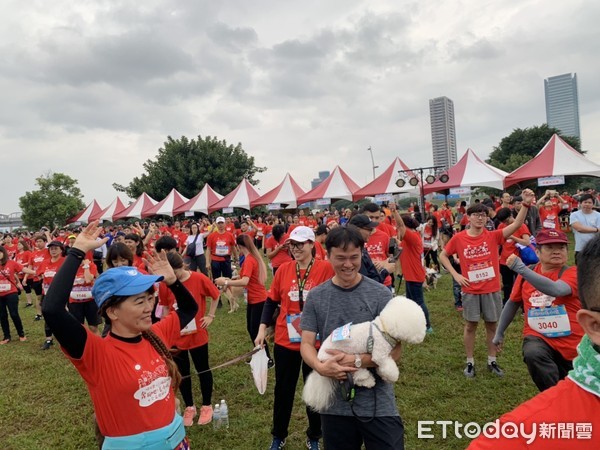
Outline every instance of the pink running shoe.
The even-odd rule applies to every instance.
[[[213,411],[213,407],[210,405],[204,405],[201,407],[200,416],[198,422],[199,425],[205,425],[211,422],[212,421]]]
[[[189,426],[193,425],[194,419],[196,415],[197,411],[195,406],[190,406],[192,407],[186,407],[186,408],[183,415],[183,420],[184,426]]]

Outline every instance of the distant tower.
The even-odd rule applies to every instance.
[[[453,101],[446,97],[440,97],[429,100],[432,141],[433,161],[434,166],[442,166],[449,168],[457,163],[456,136],[454,110]]]
[[[548,126],[559,129],[564,135],[575,136],[581,139],[580,132],[579,113],[577,79],[577,75],[570,73],[547,78],[544,82],[546,109],[546,118]]]

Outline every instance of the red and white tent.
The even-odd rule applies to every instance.
[[[208,214],[209,212],[209,208],[223,198],[223,196],[212,189],[207,182],[198,194],[175,210],[175,214],[181,214],[187,212],[198,212]]]
[[[98,213],[90,215],[90,221],[98,220],[102,221],[106,221],[115,222],[113,217],[122,211],[126,208],[121,199],[117,196],[109,206]]]
[[[558,135],[554,134],[546,144],[533,159],[524,164],[508,175],[504,181],[504,186],[507,187],[518,183],[522,181],[539,178],[555,176],[575,175],[592,176],[600,177],[600,165],[596,164],[574,149],[562,139]]]
[[[488,164],[483,161],[477,156],[473,150],[469,148],[461,159],[445,173],[448,175],[449,179],[447,183],[443,183],[438,180],[431,184],[424,184],[424,193],[427,194],[433,192],[445,191],[451,188],[464,187],[489,187],[499,189],[503,189],[503,184],[504,178],[509,174]]]
[[[237,187],[218,202],[210,207],[209,210],[211,212],[225,208],[240,208],[250,210],[253,202],[261,196],[250,183],[244,178]]]
[[[301,204],[319,199],[329,198],[332,199],[342,199],[352,201],[356,199],[355,194],[360,188],[339,166],[336,166],[333,172],[322,182],[316,187],[302,196],[298,198],[298,204]]]
[[[84,223],[88,223],[93,220],[89,218],[95,214],[96,215],[102,211],[102,209],[95,199],[85,208],[85,209],[73,217],[67,220],[67,223],[79,222]]]
[[[398,157],[396,157],[392,164],[379,176],[359,190],[355,194],[355,199],[382,194],[389,194],[413,191],[412,187],[407,184],[400,189],[396,184],[396,182],[399,178],[399,171],[408,171],[409,167]],[[407,172],[404,178],[411,178],[415,175],[411,172]]]
[[[145,193],[143,193],[137,200],[121,212],[117,213],[113,216],[113,220],[118,220],[124,218],[129,218],[129,217],[141,219],[144,212],[155,206],[157,202]]]
[[[146,211],[142,211],[142,218],[150,217],[156,215],[165,215],[173,217],[177,213],[173,212],[189,200],[180,194],[174,187],[166,197],[151,208]]]
[[[289,208],[297,208],[298,203],[297,198],[305,194],[305,192],[296,182],[288,172],[280,184],[257,199],[256,201],[252,202],[251,206],[274,204],[284,205]]]

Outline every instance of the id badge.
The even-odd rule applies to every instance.
[[[193,334],[197,332],[196,320],[194,318],[182,329],[180,333],[183,337],[183,335],[188,335]]]
[[[559,306],[537,309],[529,309],[527,318],[530,328],[546,337],[551,338],[569,336],[571,333],[571,329],[569,319],[564,305],[557,305]]]
[[[332,332],[332,342],[336,342],[340,341],[349,340],[351,339],[351,328],[352,322],[349,323],[344,325],[336,329]]]
[[[301,331],[300,326],[301,314],[288,314],[286,317],[286,321],[289,341],[292,343],[301,343]]]

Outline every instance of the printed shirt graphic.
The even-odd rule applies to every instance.
[[[374,232],[370,235],[368,240],[365,246],[367,252],[373,261],[382,261],[386,260],[388,256],[389,244],[390,239],[388,235],[382,231],[376,228]],[[388,275],[384,281],[384,286],[391,286],[391,277]]]
[[[15,274],[22,270],[23,267],[18,263],[13,260],[8,260],[5,265],[0,268],[0,296],[3,296],[14,293],[17,293],[17,289],[15,285],[16,281],[15,278]]]
[[[91,290],[94,284],[94,280],[91,281],[91,283],[86,283],[84,273],[85,269],[80,265],[76,274],[69,300],[70,303],[78,303],[92,301],[93,297],[91,293]],[[97,277],[98,273],[95,264],[91,263],[89,269],[90,272],[94,278]]]
[[[461,271],[463,276],[469,279],[470,285],[462,288],[463,292],[471,294],[487,294],[500,291],[499,251],[498,247],[503,244],[505,240],[501,230],[489,231],[484,229],[480,235],[475,237],[469,236],[466,231],[462,231],[450,239],[444,249],[447,255],[457,254],[460,260]]]
[[[31,269],[34,270],[38,275],[40,272],[40,267],[45,261],[50,259],[49,251],[45,248],[41,250],[37,250],[33,251],[30,259]],[[32,281],[40,281],[40,276],[35,276]]]
[[[280,266],[274,277],[270,290],[270,298],[276,302],[280,302],[281,310],[275,328],[275,343],[291,350],[300,351],[300,343],[291,343],[288,335],[287,316],[300,314],[299,295],[297,280],[296,265],[296,261],[291,261]],[[319,260],[315,260],[304,286],[303,293],[304,302],[306,302],[308,292],[315,287],[332,278],[335,274],[331,265],[328,261]],[[300,274],[301,280],[305,275],[305,270],[300,270]],[[300,334],[299,323],[297,323]]]
[[[538,307],[537,299],[546,297],[549,300],[544,307],[548,307],[564,305],[566,309],[571,329],[571,334],[567,336],[551,338],[547,337],[535,330],[531,329],[527,320],[524,320],[523,336],[529,336],[527,335],[538,337],[544,340],[548,345],[556,350],[567,360],[573,360],[577,355],[576,348],[584,333],[576,318],[577,311],[582,307],[578,296],[577,283],[577,274],[576,267],[571,267],[562,274],[560,279],[569,285],[572,290],[572,294],[568,296],[556,298],[545,296],[520,276],[518,276],[510,296],[510,300],[516,302],[523,301],[523,308],[525,317],[527,318],[529,310],[534,307]],[[533,270],[537,273],[542,275],[554,281],[558,280],[559,269],[548,272],[542,273],[540,263]]]
[[[54,262],[48,259],[39,267],[39,272],[42,277],[42,287],[44,295],[46,294],[49,287],[54,277],[63,263],[65,258],[61,256]]]
[[[214,232],[209,235],[207,239],[207,247],[210,249],[211,259],[215,261],[225,261],[227,256],[231,255],[231,250],[235,244],[235,239],[233,235],[229,232],[225,232],[222,234],[218,232]]]
[[[175,397],[166,365],[163,359],[146,339],[134,343],[122,341],[109,335],[104,339],[88,331],[85,349],[81,359],[69,358],[85,381],[92,399],[99,427],[104,435],[114,437],[130,435],[163,427],[171,423],[175,409]],[[173,312],[152,327],[152,331],[158,335],[169,349],[179,336],[179,317]]]

